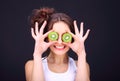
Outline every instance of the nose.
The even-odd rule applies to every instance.
[[[60,44],[62,43],[62,39],[61,36],[59,36],[58,41],[59,45]]]

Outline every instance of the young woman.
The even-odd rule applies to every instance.
[[[28,81],[90,81],[90,72],[88,63],[86,61],[86,53],[84,43],[88,36],[90,30],[88,29],[84,36],[83,33],[83,21],[80,25],[80,32],[78,29],[77,24],[75,20],[73,21],[69,16],[64,13],[60,13],[56,12],[55,11],[53,8],[43,7],[44,8],[36,9],[34,10],[30,20],[31,22],[31,34],[35,41],[35,46],[33,56],[33,60],[29,60],[25,65],[25,69],[26,79]],[[69,58],[68,52],[70,48],[77,54],[79,60],[75,61],[70,57]],[[45,52],[49,49],[50,50],[49,53],[47,52],[47,55],[43,57],[42,56],[44,52]],[[65,35],[67,33],[66,37],[65,39]]]

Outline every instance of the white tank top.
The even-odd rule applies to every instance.
[[[70,56],[69,58],[69,66],[67,71],[63,73],[56,73],[49,70],[48,66],[47,59],[44,59],[43,62],[43,67],[44,71],[45,81],[74,81],[75,80],[76,70],[77,69],[76,66],[75,62]]]

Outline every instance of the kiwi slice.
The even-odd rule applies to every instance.
[[[58,33],[56,32],[51,32],[48,34],[48,38],[52,41],[56,41],[58,38]]]
[[[68,33],[64,33],[66,34],[63,34],[62,38],[63,42],[66,42],[67,43],[72,41],[72,35]]]

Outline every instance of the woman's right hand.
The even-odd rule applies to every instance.
[[[33,28],[31,28],[31,32],[32,36],[33,37],[35,41],[35,45],[34,52],[33,56],[37,56],[41,57],[44,52],[48,49],[48,47],[54,43],[56,42],[45,42],[44,40],[52,30],[51,30],[48,32],[44,34],[43,33],[45,27],[47,23],[45,20],[44,22],[40,29],[38,29],[38,22],[35,23],[35,32]]]

